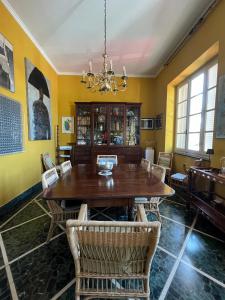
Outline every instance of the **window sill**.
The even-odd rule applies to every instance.
[[[174,150],[174,154],[183,156],[190,157],[196,159],[202,159],[206,161],[209,161],[209,158],[207,154],[190,153],[188,152],[181,152],[176,150],[175,152]]]

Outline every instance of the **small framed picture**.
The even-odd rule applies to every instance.
[[[62,117],[62,133],[69,134],[75,133],[74,132],[74,117],[70,117],[71,116],[67,117]]]
[[[141,129],[145,129],[152,130],[154,129],[154,118],[142,118],[141,121]]]

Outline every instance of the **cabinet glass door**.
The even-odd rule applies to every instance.
[[[77,145],[90,145],[91,143],[91,106],[89,105],[79,105],[77,108]]]
[[[124,143],[124,105],[112,105],[110,108],[110,145],[123,145]]]
[[[106,106],[104,105],[96,105],[93,110],[94,128],[94,144],[97,145],[107,145],[107,113]]]
[[[132,106],[127,106],[126,111],[126,145],[139,145],[140,143],[140,123],[139,125],[140,108],[136,106],[134,106],[130,105]]]

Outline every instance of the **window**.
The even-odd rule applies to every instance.
[[[217,76],[218,62],[213,61],[183,82],[177,87],[176,132],[176,151],[184,154],[195,155],[197,154],[204,155],[208,148],[213,148],[213,142],[214,121],[215,111],[216,93],[217,83]]]

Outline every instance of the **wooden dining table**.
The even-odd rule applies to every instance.
[[[86,203],[90,207],[128,207],[128,218],[130,221],[133,217],[132,213],[134,200],[135,197],[168,197],[174,195],[174,190],[170,187],[162,182],[155,176],[151,172],[147,172],[140,164],[121,164],[113,167],[112,175],[106,176],[99,175],[99,170],[96,164],[79,164],[74,166],[71,170],[67,172],[56,182],[43,192],[43,198],[47,200],[60,200],[73,201],[74,203]]]

